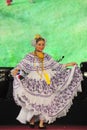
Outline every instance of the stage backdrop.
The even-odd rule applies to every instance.
[[[13,2],[11,6],[7,6],[5,2],[5,0],[0,0],[0,67],[14,67],[26,54],[30,52],[34,49],[31,45],[31,42],[34,37],[34,35],[38,33],[42,35],[46,39],[47,43],[46,42],[47,45],[44,51],[51,55],[55,60],[59,59],[63,56],[65,56],[61,63],[72,62],[70,61],[75,61],[79,64],[83,61],[87,61],[87,9],[87,0],[35,0],[35,3],[30,3],[29,0],[13,0]]]

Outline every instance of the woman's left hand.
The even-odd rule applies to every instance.
[[[71,62],[71,66],[74,66],[78,64],[75,62]]]
[[[73,62],[65,64],[66,67],[78,65],[77,64],[76,62]]]

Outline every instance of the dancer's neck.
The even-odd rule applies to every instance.
[[[44,53],[41,51],[35,50],[34,53],[37,57],[43,59],[44,57]]]
[[[39,50],[35,50],[35,52],[39,52],[43,53],[43,52]]]

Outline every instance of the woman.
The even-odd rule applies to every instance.
[[[70,63],[62,65],[55,61],[47,54],[43,52],[45,45],[46,42],[44,38],[43,39],[40,35],[36,35],[35,39],[34,40],[33,45],[35,48],[34,52],[29,53],[12,71],[12,75],[14,76],[14,81],[13,86],[14,94],[13,92],[14,98],[16,103],[22,107],[22,108],[17,118],[17,120],[18,120],[22,123],[30,122],[30,127],[34,128],[35,124],[35,118],[37,115],[40,121],[39,124],[39,128],[42,129],[47,127],[44,124],[44,122],[52,123],[53,122],[58,118],[65,116],[69,109],[72,103],[74,96],[76,96],[78,91],[81,91],[81,84],[82,76],[80,70],[75,62]],[[24,73],[24,79],[23,77],[20,81],[19,77],[21,76],[17,75],[19,70]],[[73,66],[72,69],[67,69],[68,66]]]

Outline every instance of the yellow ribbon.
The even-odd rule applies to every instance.
[[[45,79],[46,82],[49,86],[50,84],[51,83],[49,74],[45,71],[44,70],[44,74],[43,72]]]

